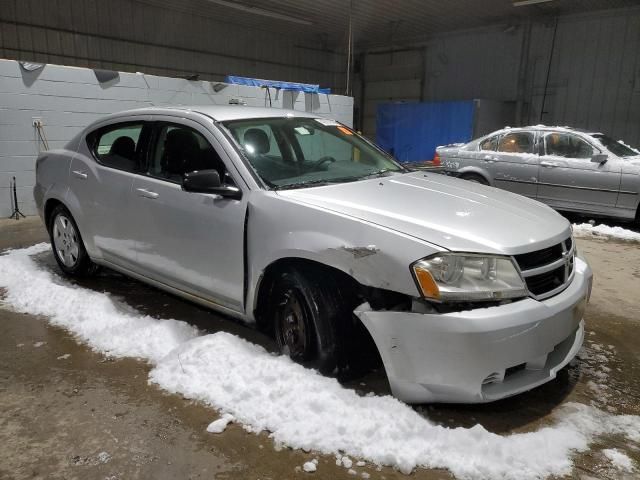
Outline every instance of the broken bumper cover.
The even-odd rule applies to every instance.
[[[553,297],[540,301],[529,298],[504,305],[444,314],[429,314],[393,311],[373,311],[358,307],[355,312],[371,334],[381,355],[393,394],[398,398],[409,403],[438,402],[481,403],[508,397],[531,389],[555,378],[558,371],[574,358],[581,346],[584,338],[583,312],[591,290],[592,272],[585,260],[577,258],[574,278],[566,289]]]

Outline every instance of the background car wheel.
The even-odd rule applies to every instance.
[[[275,287],[272,298],[271,317],[275,338],[281,352],[289,356],[295,361],[316,369],[324,373],[332,373],[340,364],[343,357],[341,346],[347,336],[351,323],[353,306],[348,303],[335,282],[331,282],[327,275],[312,268],[306,269],[303,274],[301,269],[292,267],[280,274]]]
[[[70,212],[62,205],[57,205],[50,216],[48,228],[54,256],[59,266],[64,273],[74,276],[85,276],[93,273],[97,269],[96,265],[92,263],[87,253],[85,248],[77,226]]]
[[[489,185],[488,181],[482,176],[478,174],[474,174],[470,173],[471,174],[465,174],[461,176],[462,179],[473,182],[478,183],[485,185]]]

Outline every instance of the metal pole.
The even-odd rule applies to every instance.
[[[550,75],[551,68],[555,45],[556,37],[558,23],[558,19],[556,16],[553,34],[551,47],[546,78],[541,108],[540,113],[539,122],[542,123],[544,112],[545,114],[545,106]]]
[[[350,1],[349,12],[348,38],[347,66],[346,87],[346,95],[349,96],[350,94],[350,85],[352,50],[352,1]]]

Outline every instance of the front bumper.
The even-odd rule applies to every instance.
[[[381,355],[393,394],[398,398],[409,403],[437,402],[478,403],[493,401],[527,391],[552,379],[578,353],[584,338],[583,312],[591,290],[592,272],[587,262],[577,256],[574,279],[566,289],[553,297],[540,301],[529,298],[505,305],[444,314],[431,314],[391,311],[372,311],[360,306],[355,312],[370,332]]]

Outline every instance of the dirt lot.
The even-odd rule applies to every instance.
[[[219,435],[206,433],[206,426],[217,417],[215,410],[163,392],[147,383],[148,365],[136,360],[112,360],[81,346],[64,330],[49,326],[44,319],[0,308],[0,479],[52,478],[59,479],[215,478],[280,479],[313,476],[320,478],[355,478],[336,464],[333,456],[319,456],[319,471],[312,475],[300,471],[300,466],[314,454],[284,449],[277,451],[268,436],[247,433],[235,424]],[[579,249],[589,260],[595,273],[593,296],[586,315],[587,327],[586,352],[601,352],[599,363],[611,371],[604,385],[589,354],[560,373],[559,378],[529,393],[507,400],[480,406],[420,406],[418,411],[435,422],[450,426],[470,426],[479,423],[489,430],[501,434],[534,430],[544,424],[550,412],[564,402],[575,401],[593,405],[610,412],[640,415],[640,256],[640,244],[581,238],[578,242]],[[182,319],[211,332],[225,330],[270,348],[271,342],[256,332],[213,313],[119,275],[105,271],[98,277],[85,282],[81,286],[110,293],[147,314]],[[640,467],[640,450],[624,446],[620,438],[604,437],[585,454],[576,455],[573,478],[625,478],[622,472],[613,470],[600,451],[604,448],[622,448]],[[0,221],[0,250],[46,241],[46,235],[37,218],[18,221]],[[383,375],[374,373],[350,386],[384,393],[387,388]],[[394,470],[369,466],[357,468],[358,476],[365,472],[375,479],[407,478]],[[411,478],[451,478],[447,472],[419,470]],[[50,253],[38,259],[47,268],[57,270]]]

